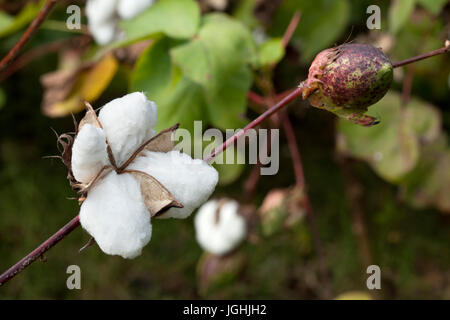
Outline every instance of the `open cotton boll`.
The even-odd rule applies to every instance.
[[[233,250],[245,238],[247,230],[245,218],[238,214],[239,205],[235,200],[230,200],[221,205],[218,200],[211,200],[204,204],[198,211],[195,217],[194,223],[196,234],[196,238],[201,247],[205,250],[216,255],[223,255]]]
[[[117,99],[115,99],[103,106],[99,114],[99,118],[116,161],[117,166],[120,166],[127,161],[132,154],[146,141],[155,135],[153,128],[156,124],[157,118],[157,108],[155,103],[148,100],[144,94],[140,92],[134,92]]]
[[[151,6],[154,2],[154,0],[119,0],[117,8],[117,11],[119,15],[122,19],[130,19],[134,17],[147,8]]]
[[[116,27],[116,25],[114,21],[110,21],[112,22],[93,23],[89,23],[89,29],[96,42],[97,43],[101,45],[105,45],[111,42],[117,38],[119,37],[118,31]]]
[[[86,4],[86,13],[88,20],[89,24],[99,25],[100,24],[111,22],[115,19],[116,14],[117,0],[88,0]]]
[[[167,188],[178,201],[182,203],[183,208],[171,208],[160,217],[163,218],[178,218],[183,219],[187,217],[198,207],[207,200],[214,190],[218,180],[218,174],[216,170],[204,161],[199,159],[192,159],[189,155],[175,151],[171,151],[167,153],[145,151],[144,156],[136,158],[128,168],[131,169],[143,171],[149,174],[158,180],[161,184]]]
[[[108,164],[106,138],[102,129],[95,127],[90,124],[85,124],[81,129],[75,139],[72,149],[72,155],[71,162],[73,175],[77,181],[84,183],[89,183],[104,166]]]
[[[118,175],[114,170],[95,185],[89,192],[87,198],[83,203],[80,210],[80,222],[82,226],[90,235],[94,237],[100,248],[106,253],[112,255],[119,255],[125,258],[134,258],[141,254],[142,249],[149,241],[151,237],[152,229],[150,222],[150,215],[144,203],[140,189],[140,183],[131,175],[126,173]]]

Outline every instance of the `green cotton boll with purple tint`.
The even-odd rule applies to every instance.
[[[357,124],[365,126],[371,126],[379,123],[378,119],[364,114],[370,106],[376,103],[384,96],[391,86],[393,78],[393,68],[390,60],[380,49],[370,45],[358,44],[344,44],[337,47],[324,50],[317,55],[310,67],[308,79],[300,84],[303,89],[302,99],[307,98],[314,107],[326,110]]]

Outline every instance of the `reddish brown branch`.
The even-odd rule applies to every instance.
[[[16,59],[8,68],[7,67],[1,75],[0,73],[0,82],[3,81],[22,68],[36,59],[47,54],[53,53],[58,51],[62,48],[75,45],[78,47],[84,47],[87,42],[90,41],[90,37],[82,36],[77,37],[60,39],[53,42],[44,44],[32,49]]]
[[[54,246],[61,240],[80,225],[79,216],[77,216],[38,247],[9,269],[0,276],[0,286],[2,285],[15,276],[24,269],[41,256],[47,251]],[[203,160],[209,161],[224,150],[233,143],[248,130],[256,126],[267,118],[274,114],[276,112],[280,110],[296,97],[300,96],[302,92],[302,88],[297,88],[289,95],[254,120],[242,130],[238,132],[227,140],[220,146],[217,148],[208,156]]]
[[[259,105],[265,105],[265,101],[263,97],[254,92],[250,91],[247,94],[247,98],[251,101]]]
[[[273,106],[266,111],[251,122],[248,125],[228,139],[221,145],[216,148],[211,154],[204,159],[204,161],[208,162],[216,156],[222,152],[229,146],[235,142],[249,130],[260,124],[260,123],[280,110],[284,107],[290,102],[294,99],[302,94],[302,88],[297,88],[288,95],[283,99]]]
[[[29,26],[16,44],[0,62],[0,73],[8,66],[12,63],[26,44],[34,34],[45,19],[51,10],[54,5],[56,4],[57,0],[48,0],[44,5],[40,12]]]
[[[68,223],[57,232],[44,242],[38,247],[25,257],[14,265],[0,276],[0,286],[1,286],[20,272],[41,256],[47,251],[55,245],[66,236],[80,225],[79,216],[77,216]]]
[[[437,55],[446,53],[450,51],[450,42],[449,44],[447,39],[446,45],[443,47],[439,49],[420,55],[394,63],[392,64],[393,68],[395,68],[403,66],[412,63],[429,58]]]
[[[296,11],[291,19],[291,20],[283,36],[282,41],[283,48],[286,48],[290,41],[295,31],[296,30],[301,18],[301,12],[297,11]]]
[[[292,159],[295,175],[296,181],[296,185],[304,189],[305,187],[305,181],[303,168],[301,156],[300,152],[295,135],[294,129],[286,111],[281,112],[281,119],[283,128],[285,132],[286,138]]]
[[[328,271],[326,258],[324,253],[322,244],[317,227],[315,216],[308,194],[300,150],[298,144],[292,124],[286,111],[281,112],[281,121],[286,137],[291,156],[295,174],[297,186],[304,192],[306,215],[307,220],[310,227],[315,249],[318,257],[322,279],[325,285],[323,289],[325,293],[325,298],[331,298],[331,289]]]
[[[350,203],[350,206],[352,218],[352,231],[355,237],[357,244],[358,254],[362,265],[365,271],[367,266],[371,265],[373,260],[370,242],[368,232],[366,225],[366,214],[364,206],[364,191],[363,186],[354,172],[354,167],[353,160],[345,158],[340,158],[339,160],[345,180],[347,197]]]

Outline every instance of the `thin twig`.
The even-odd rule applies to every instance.
[[[300,11],[296,11],[291,19],[291,20],[283,36],[282,40],[282,44],[283,48],[286,48],[290,41],[295,31],[296,30],[301,18],[301,13]]]
[[[26,44],[44,21],[54,5],[56,4],[57,0],[48,0],[43,7],[36,17],[26,30],[19,40],[16,44],[0,62],[0,73],[8,66],[12,63]]]
[[[331,297],[331,287],[326,258],[324,253],[322,244],[317,227],[314,211],[308,194],[302,161],[300,150],[298,144],[293,127],[286,110],[281,111],[281,120],[283,128],[285,132],[291,156],[295,174],[297,187],[301,188],[304,194],[306,215],[310,228],[318,258],[321,276],[324,284],[324,291],[327,299]]]
[[[393,68],[395,68],[403,66],[412,63],[435,56],[437,55],[446,53],[450,51],[450,44],[447,39],[445,46],[439,49],[420,55],[400,61],[392,64]]]
[[[281,114],[281,119],[283,128],[285,132],[286,138],[292,159],[296,181],[297,186],[304,189],[305,187],[305,182],[304,173],[301,156],[294,130],[291,122],[285,109]]]
[[[352,231],[355,237],[357,244],[358,254],[362,265],[365,270],[368,266],[372,264],[373,258],[368,232],[366,225],[366,214],[364,206],[364,193],[362,185],[355,173],[354,170],[353,160],[346,158],[339,158],[338,164],[340,164],[345,180],[347,197],[350,203],[350,206],[352,218]]]
[[[14,265],[0,276],[0,286],[1,286],[20,272],[41,256],[47,251],[55,245],[66,236],[80,225],[79,216],[77,216],[68,223],[57,232],[39,246],[29,254],[21,260]]]
[[[406,68],[406,70],[402,84],[402,93],[401,104],[402,108],[406,107],[411,97],[412,87],[414,78],[415,66],[413,65]]]
[[[61,240],[80,225],[79,216],[77,216],[38,247],[1,275],[0,276],[0,287],[24,269],[41,256],[47,251],[54,246]],[[204,161],[209,161],[219,154],[234,142],[248,130],[256,126],[282,108],[295,98],[301,95],[302,91],[302,88],[297,88],[289,95],[254,120],[242,130],[238,132],[227,140],[220,146],[215,149],[211,154],[204,159]]]
[[[77,45],[77,47],[84,47],[85,43],[89,42],[91,38],[84,36],[79,36],[77,37],[65,38],[57,40],[53,42],[44,44],[30,50],[19,57],[7,68],[4,71],[0,76],[0,83],[6,79],[16,72],[24,67],[36,59],[47,54],[53,53],[58,51],[62,48],[74,45]]]
[[[271,116],[280,110],[284,107],[290,102],[294,99],[302,94],[303,88],[297,88],[288,95],[283,99],[273,106],[266,111],[251,122],[248,125],[228,139],[221,145],[216,148],[211,154],[204,159],[204,161],[208,162],[212,160],[216,156],[225,150],[229,146],[235,142],[249,130],[254,127],[258,125],[267,118]]]

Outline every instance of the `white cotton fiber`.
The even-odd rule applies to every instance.
[[[224,255],[237,247],[245,237],[247,231],[245,218],[238,214],[239,204],[233,200],[229,200],[220,207],[218,215],[218,221],[216,216],[219,205],[219,201],[215,200],[211,200],[204,204],[198,211],[195,217],[194,223],[196,234],[196,238],[201,247],[205,250],[216,255]]]
[[[150,6],[154,3],[154,0],[88,0],[86,6],[86,13],[88,20],[88,27],[96,42],[101,45],[105,45],[115,40],[120,39],[121,35],[118,23],[120,18],[123,19],[131,19]]]
[[[98,182],[89,192],[87,198],[83,203],[80,210],[80,221],[82,226],[90,235],[94,237],[98,245],[105,253],[113,255],[119,255],[125,258],[134,258],[141,254],[142,249],[149,241],[151,237],[152,227],[150,223],[150,214],[145,206],[140,189],[140,184],[132,175],[124,173],[119,175],[114,171]]]
[[[157,120],[157,108],[155,103],[148,100],[144,94],[140,92],[134,92],[112,101],[103,106],[99,114],[99,119],[102,125],[116,161],[117,166],[120,166],[127,161],[130,156],[146,141],[155,135],[153,128],[156,124]]]
[[[117,11],[119,15],[122,19],[130,19],[134,17],[147,8],[151,6],[154,2],[154,0],[119,0],[117,7]]]
[[[162,215],[161,218],[180,218],[184,219],[190,215],[194,209],[198,207],[207,200],[214,190],[218,180],[218,174],[216,170],[204,161],[199,159],[192,159],[189,155],[175,151],[171,151],[167,153],[155,152],[146,151],[142,157],[138,157],[128,168],[143,171],[151,175],[167,188],[177,200],[183,204],[184,208],[172,208]]]
[[[105,45],[111,42],[119,37],[119,35],[114,22],[107,22],[103,23],[97,23],[99,24],[90,23],[89,26],[90,31],[96,42],[97,43],[101,45]]]
[[[86,4],[86,14],[90,25],[91,24],[96,25],[113,22],[116,14],[117,0],[88,0]]]
[[[72,155],[71,162],[73,175],[77,181],[88,184],[105,165],[109,164],[107,157],[106,144],[106,140],[104,132],[100,129],[89,124],[85,124],[76,137],[72,149]]]

